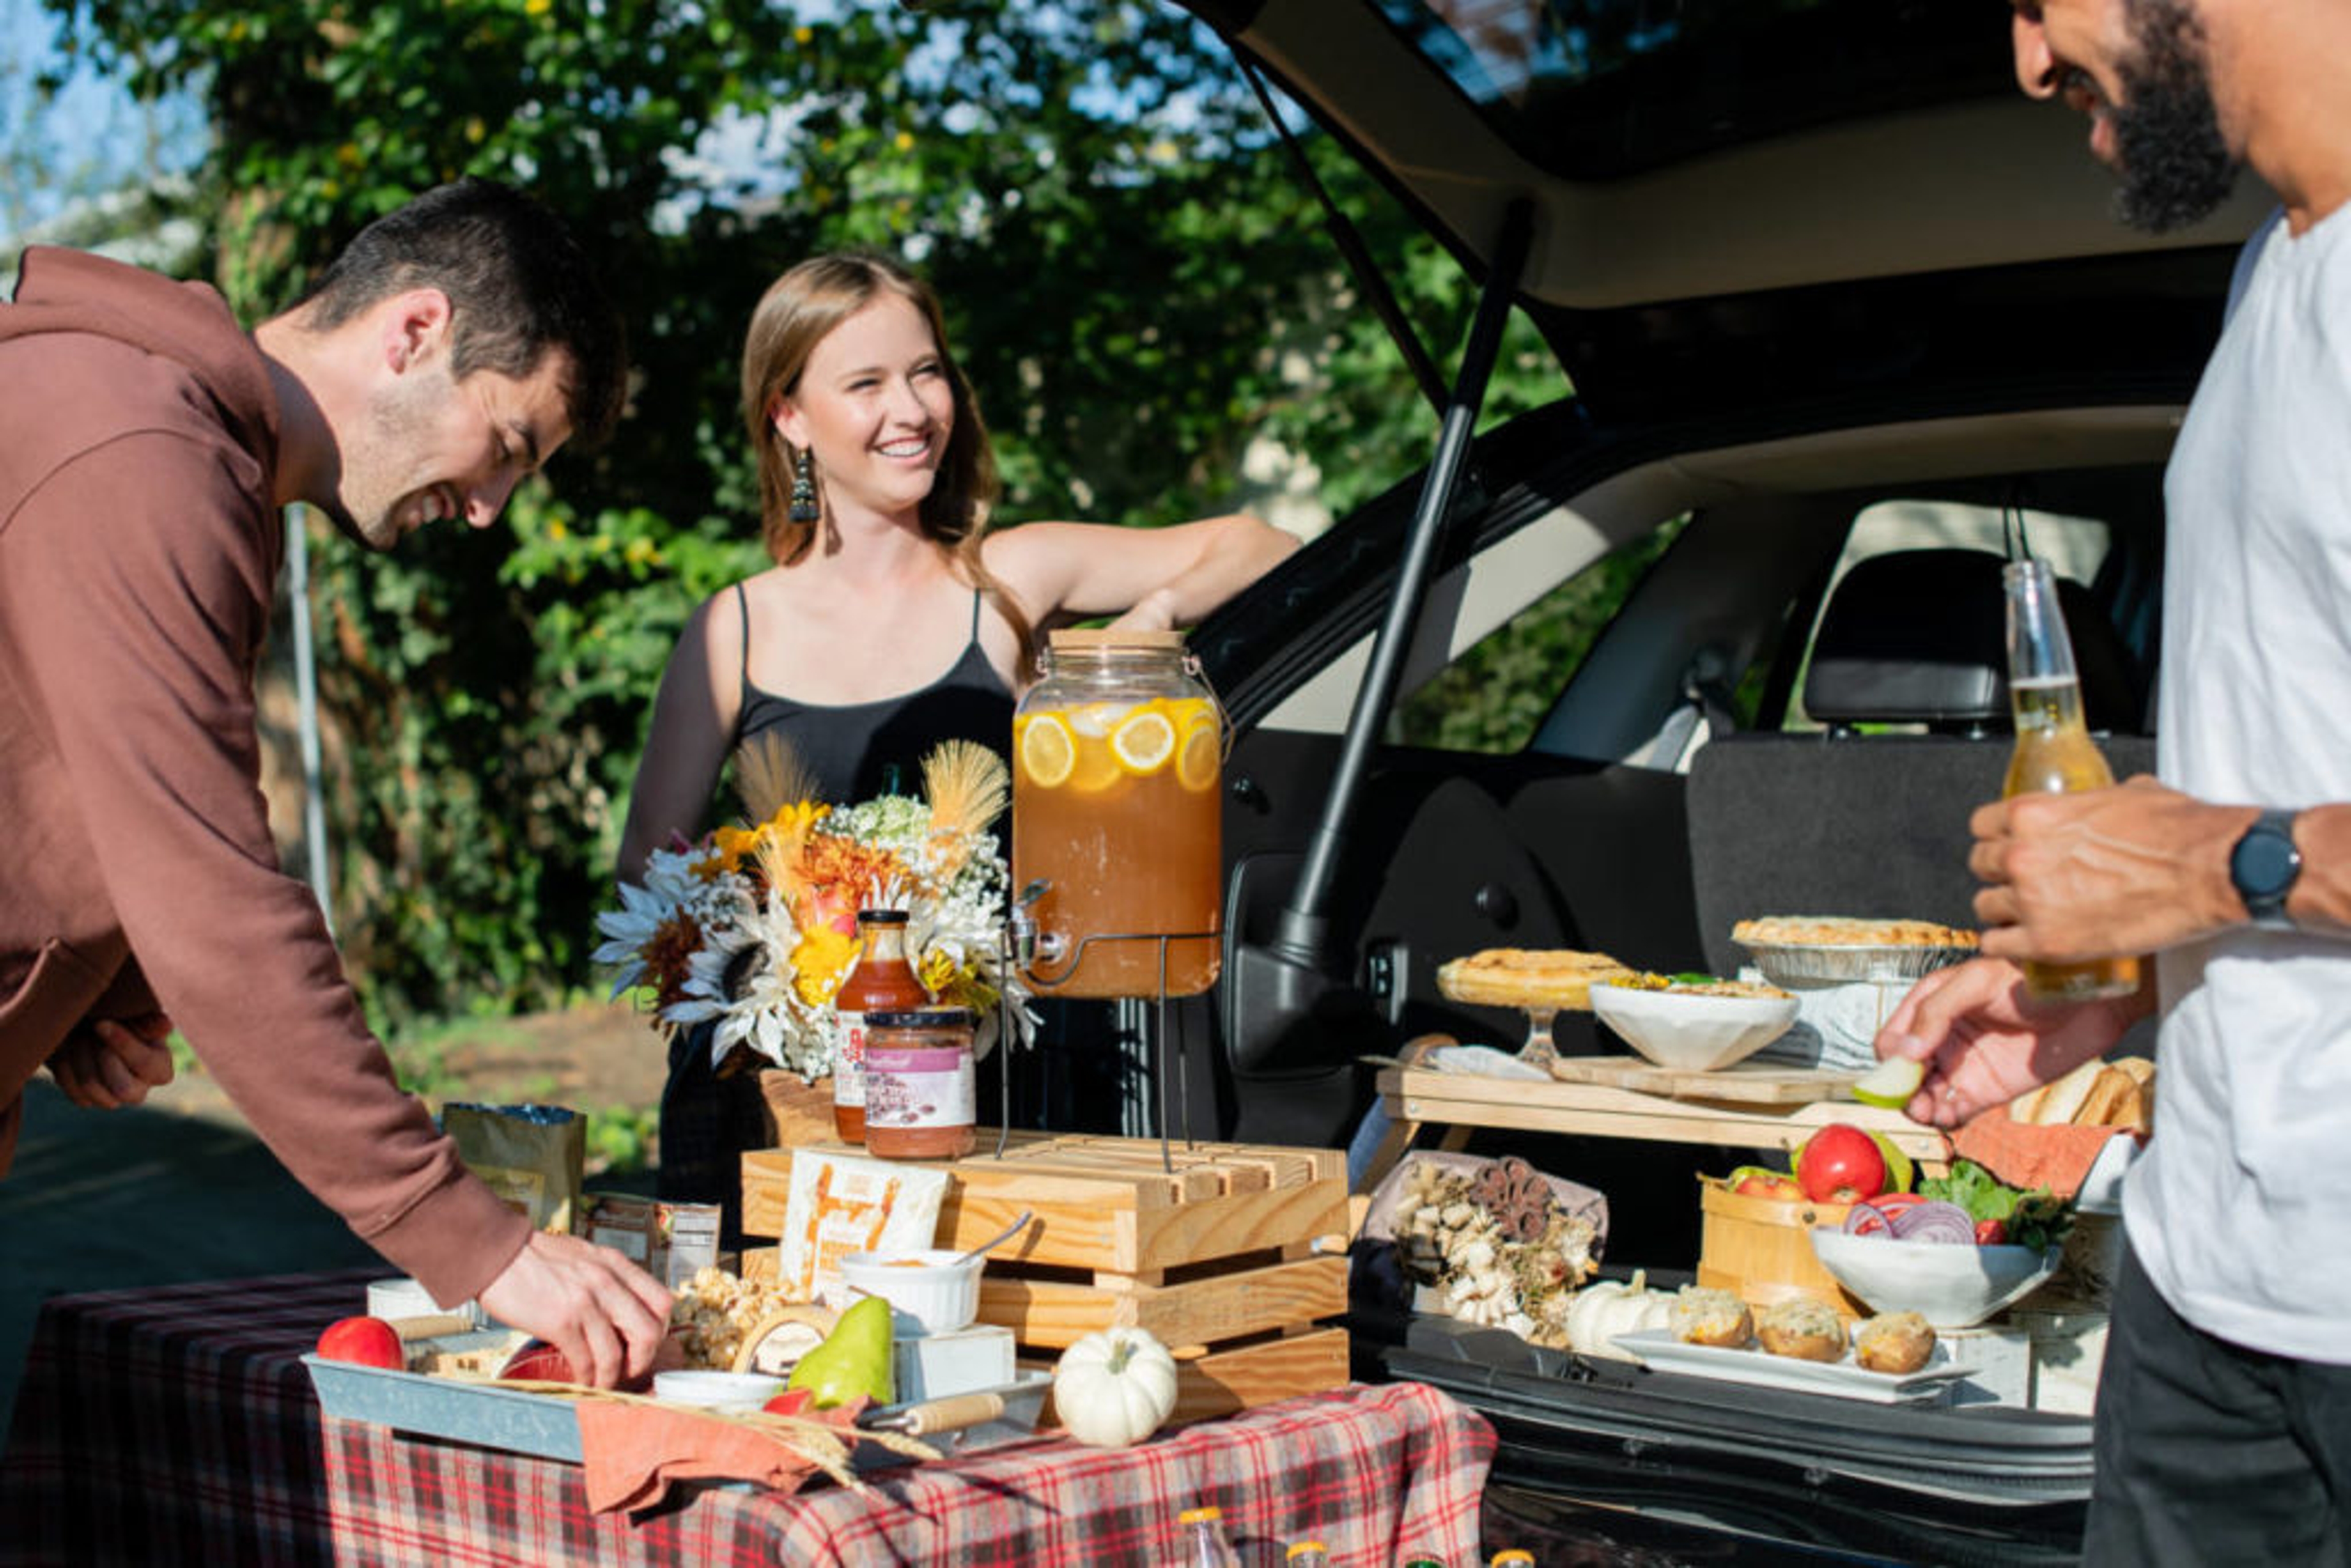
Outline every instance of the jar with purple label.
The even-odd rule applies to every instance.
[[[974,1063],[974,1014],[961,1008],[932,1009],[868,1012],[865,1017],[865,1126],[867,1153],[880,1158],[950,1159],[971,1153],[976,1145],[976,1091]]]

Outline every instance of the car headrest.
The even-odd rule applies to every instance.
[[[1923,723],[1937,732],[2007,731],[2011,726],[2006,681],[2005,605],[2001,556],[1968,549],[1924,549],[1886,553],[1855,563],[1839,582],[1823,613],[1804,684],[1803,706],[1813,720],[1834,727],[1864,723]],[[2091,728],[2135,735],[2144,728],[2144,701],[2131,655],[2110,619],[2080,583],[2060,578],[2058,591],[2082,682],[2086,719]]]

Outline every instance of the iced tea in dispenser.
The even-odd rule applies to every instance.
[[[1050,633],[1042,679],[1023,696],[1014,721],[1012,883],[1017,897],[1039,880],[1046,886],[1029,912],[1037,923],[1040,946],[1030,972],[1045,994],[1078,997],[1149,997],[1161,990],[1161,935],[1165,936],[1165,994],[1196,995],[1215,982],[1220,963],[1220,784],[1225,737],[1223,714],[1176,632],[1067,629]]]

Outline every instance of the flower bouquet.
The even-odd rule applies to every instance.
[[[982,1055],[995,1044],[999,998],[1023,1040],[1033,1027],[1025,987],[998,949],[1009,875],[990,826],[1005,809],[1009,781],[1002,758],[977,742],[947,741],[924,760],[922,799],[892,794],[841,808],[817,800],[788,748],[774,743],[738,754],[737,772],[754,826],[719,828],[698,845],[680,844],[650,855],[643,885],[621,884],[621,907],[599,915],[596,962],[618,967],[614,994],[646,986],[663,1029],[715,1021],[711,1060],[719,1064],[739,1045],[810,1082],[830,1072],[843,1040],[832,999],[859,954],[856,916],[861,908],[905,911],[909,962],[940,1005],[970,1008],[979,1019],[976,1047]]]

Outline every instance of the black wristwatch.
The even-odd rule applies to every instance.
[[[2302,870],[2303,861],[2292,836],[2296,813],[2283,810],[2264,810],[2236,843],[2230,857],[2230,877],[2256,928],[2293,931],[2294,924],[2285,910],[2286,901]]]

